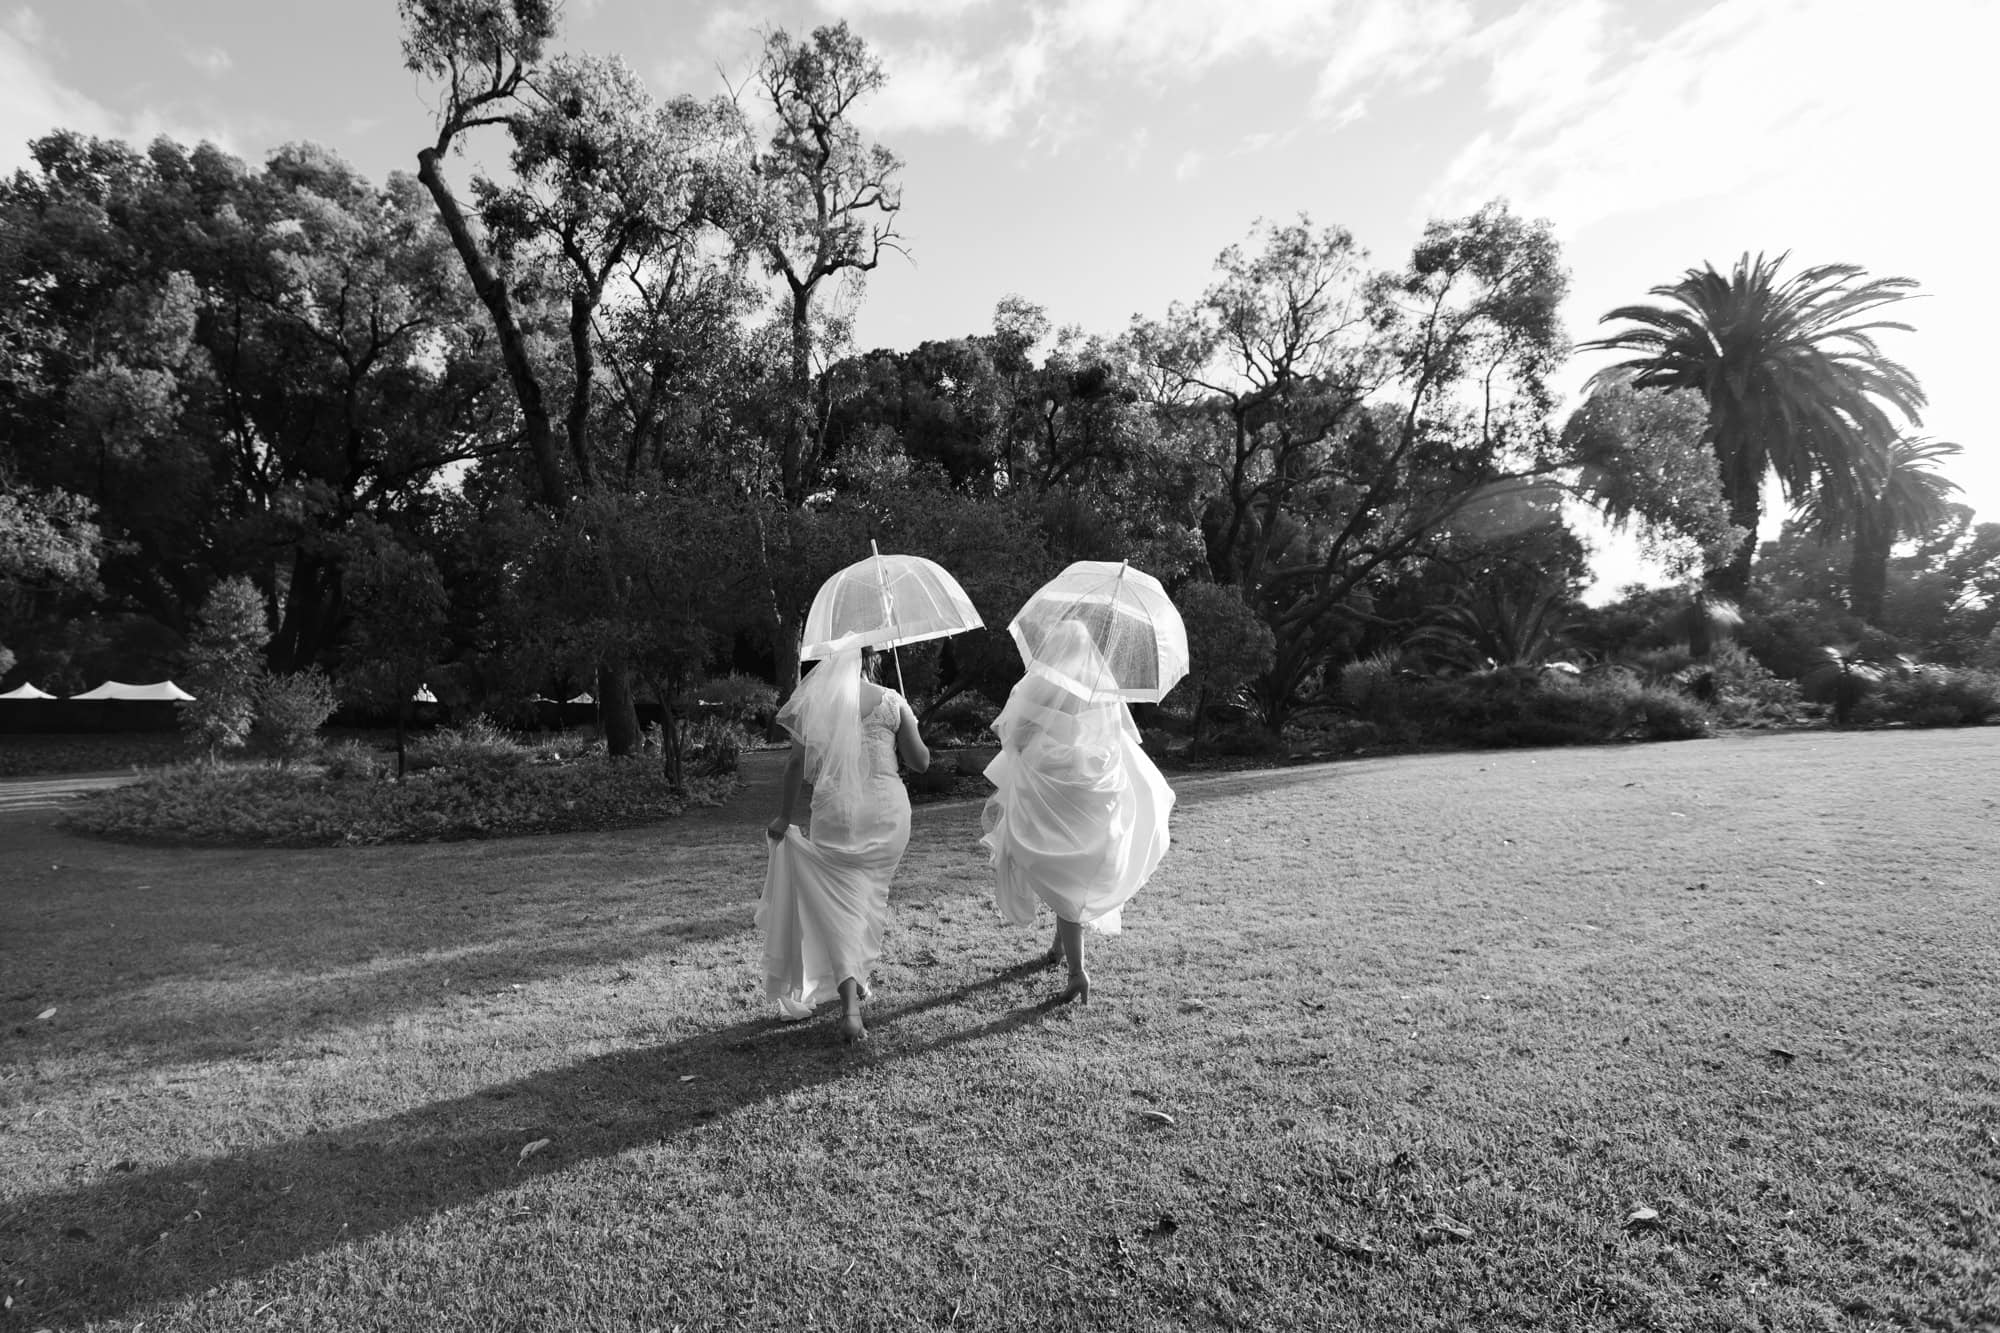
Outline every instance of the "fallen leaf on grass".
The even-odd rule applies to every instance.
[[[1206,1003],[1197,999],[1187,999],[1182,1002],[1180,1007],[1182,1012],[1196,1012],[1205,1011],[1208,1007]]]
[[[679,1082],[684,1083],[694,1081],[701,1076],[694,1074],[687,1074],[679,1077]]]
[[[57,1007],[52,1006],[38,1013],[37,1019],[43,1021],[51,1019],[57,1013]]]
[[[1315,1235],[1316,1243],[1342,1256],[1366,1264],[1372,1264],[1381,1260],[1383,1254],[1372,1244],[1322,1232]]]
[[[1146,1121],[1164,1126],[1174,1126],[1176,1122],[1175,1118],[1167,1113],[1160,1111],[1148,1109],[1142,1109],[1135,1112],[1137,1116]]]
[[[1419,1228],[1416,1236],[1420,1243],[1431,1244],[1450,1242],[1465,1242],[1473,1239],[1473,1232],[1471,1228],[1447,1218],[1441,1217]]]
[[[1795,1052],[1786,1048],[1775,1046],[1767,1048],[1769,1054],[1783,1061],[1789,1062],[1796,1058]]]
[[[1656,1230],[1663,1225],[1658,1211],[1648,1207],[1639,1207],[1629,1214],[1623,1225],[1627,1231]]]
[[[517,1158],[517,1165],[536,1153],[549,1146],[551,1140],[547,1138],[542,1138],[530,1142],[523,1146]]]

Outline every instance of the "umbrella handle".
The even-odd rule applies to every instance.
[[[892,657],[895,667],[899,693],[907,697],[907,693],[900,665],[899,649],[892,647]]]

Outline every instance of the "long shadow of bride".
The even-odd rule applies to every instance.
[[[917,1044],[898,1044],[863,1062],[830,1054],[825,1023],[792,1025],[761,1017],[675,1043],[612,1053],[367,1123],[232,1154],[111,1175],[97,1182],[22,1200],[0,1223],[0,1243],[25,1285],[14,1292],[31,1319],[115,1317],[138,1303],[183,1297],[327,1248],[376,1234],[578,1163],[677,1138],[712,1120],[803,1088],[840,1080],[854,1070],[993,1037],[1034,1022],[1050,1010],[1039,1004]],[[882,1007],[871,1021],[879,1028],[1014,982],[1028,969],[1025,964],[967,986],[898,1007]],[[522,1161],[523,1144],[544,1135],[550,1145]]]

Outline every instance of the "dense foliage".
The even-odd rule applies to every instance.
[[[1551,386],[1571,349],[1561,321],[1567,278],[1551,225],[1496,204],[1428,224],[1410,254],[1378,264],[1337,224],[1263,223],[1218,256],[1209,285],[1118,331],[1058,330],[1029,298],[1001,300],[989,329],[904,350],[852,348],[846,320],[867,273],[901,241],[902,163],[853,120],[894,74],[846,24],[769,36],[741,100],[658,97],[620,60],[558,52],[559,11],[545,4],[404,0],[405,60],[439,95],[417,173],[370,184],[323,146],[289,145],[252,167],[213,147],[47,136],[0,198],[0,669],[66,693],[105,679],[199,678],[189,722],[212,753],[244,740],[260,706],[278,752],[305,757],[320,671],[351,720],[406,728],[429,711],[529,722],[542,699],[585,696],[612,754],[637,756],[653,733],[667,784],[723,752],[711,699],[735,726],[763,726],[795,676],[798,627],[821,580],[879,545],[936,559],[960,575],[988,629],[902,653],[903,680],[933,728],[968,700],[998,704],[1021,669],[1003,627],[1030,590],[1072,559],[1127,559],[1163,579],[1187,610],[1197,670],[1169,707],[1205,728],[1211,704],[1240,708],[1267,751],[1302,711],[1344,708],[1343,673],[1385,654],[1417,677],[1477,683],[1491,670],[1617,666],[1731,720],[1770,720],[1836,641],[1871,659],[1974,662],[2000,615],[2000,524],[1975,524],[1934,467],[1957,448],[1901,433],[1923,396],[1871,341],[1909,284],[1833,264],[1782,277],[1775,261],[1693,271],[1601,344],[1637,353],[1564,417]],[[1588,558],[1564,511],[1579,500],[1636,529],[1688,587],[1589,613],[1578,602]],[[1496,708],[1591,713],[1564,734],[1626,734],[1654,715],[1622,695],[1438,684],[1441,725],[1469,739],[1499,735]],[[1774,469],[1804,508],[1747,579],[1760,483]],[[453,151],[488,137],[504,172],[454,183]],[[1725,383],[1703,349],[1719,329],[1749,378]],[[1732,629],[1762,677],[1714,659]],[[1646,656],[1684,642],[1689,659],[1671,668]]]

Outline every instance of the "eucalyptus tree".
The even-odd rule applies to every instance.
[[[543,506],[557,529],[579,503],[593,521],[623,521],[631,506],[602,500],[603,493],[642,497],[662,487],[665,441],[687,436],[686,389],[705,380],[700,367],[734,342],[733,330],[753,292],[725,238],[740,231],[754,194],[745,125],[733,101],[682,97],[658,105],[628,68],[615,59],[544,55],[556,29],[552,7],[524,0],[498,6],[472,0],[403,0],[406,61],[444,87],[437,139],[419,153],[420,175],[494,324],[517,399]],[[477,231],[442,174],[441,159],[472,130],[503,125],[511,142],[509,180],[475,180]],[[640,739],[631,694],[631,667],[613,639],[600,637],[599,693],[613,754],[633,752]],[[614,561],[577,566],[611,585],[588,590],[589,601],[619,600],[625,576]],[[545,328],[555,347],[539,347],[535,334]],[[618,536],[606,531],[600,543],[616,547]]]
[[[1496,203],[1467,218],[1431,222],[1401,270],[1374,273],[1346,231],[1298,223],[1265,227],[1257,251],[1231,248],[1218,260],[1219,277],[1197,304],[1174,307],[1164,321],[1137,321],[1126,339],[1135,372],[1162,410],[1187,425],[1208,500],[1201,522],[1213,577],[1241,589],[1275,634],[1274,663],[1256,684],[1268,724],[1281,723],[1301,682],[1372,616],[1373,589],[1457,537],[1505,525],[1522,490],[1553,485],[1565,461],[1549,419],[1555,402],[1548,380],[1567,352],[1556,312],[1568,283],[1548,224],[1524,221]]]
[[[878,58],[844,22],[817,28],[802,41],[781,30],[769,34],[755,78],[761,102],[776,122],[766,150],[756,155],[754,167],[761,188],[756,213],[740,234],[760,253],[770,273],[783,281],[789,364],[788,421],[778,448],[779,491],[787,507],[798,508],[814,486],[819,451],[813,398],[815,350],[823,343],[826,312],[819,299],[829,280],[859,279],[877,267],[885,253],[901,249],[895,223],[902,206],[901,161],[879,142],[865,145],[852,117],[857,104],[883,87],[887,79]]]
[[[1868,278],[1860,265],[1816,265],[1781,278],[1784,259],[1744,254],[1726,277],[1711,265],[1688,270],[1678,282],[1651,289],[1663,304],[1619,306],[1599,322],[1629,321],[1629,326],[1581,347],[1635,354],[1599,374],[1631,378],[1634,387],[1688,389],[1701,393],[1709,409],[1710,441],[1733,522],[1745,535],[1730,558],[1707,569],[1705,583],[1717,595],[1740,599],[1748,589],[1766,478],[1774,475],[1787,498],[1797,501],[1816,493],[1826,505],[1852,510],[1872,494],[1894,441],[1907,424],[1916,424],[1926,399],[1916,376],[1883,352],[1877,334],[1911,327],[1878,314],[1912,296],[1916,283],[1904,277]]]

